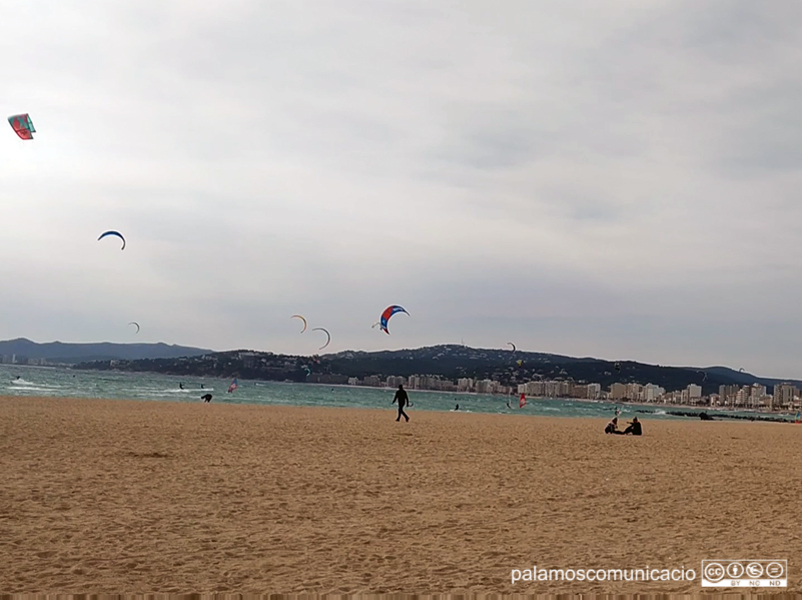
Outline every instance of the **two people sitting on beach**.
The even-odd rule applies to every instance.
[[[642,435],[642,427],[637,417],[634,417],[627,428],[623,431],[618,431],[618,420],[615,416],[605,428],[605,434],[629,435],[629,434],[638,436]]]
[[[403,416],[408,423],[409,417],[404,411],[404,406],[409,405],[411,406],[407,392],[403,389],[403,385],[399,385],[398,389],[395,394],[394,398],[391,404],[398,402],[398,416],[396,421],[400,421],[400,418]]]

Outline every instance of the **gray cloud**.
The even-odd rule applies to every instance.
[[[299,334],[288,316],[300,311],[335,335],[331,349],[400,347],[448,341],[503,346],[509,338],[526,349],[680,364],[729,364],[769,375],[798,377],[796,284],[802,274],[802,250],[794,241],[795,222],[800,219],[800,46],[801,8],[788,1],[760,7],[750,2],[507,2],[319,2],[40,2],[10,6],[0,27],[4,111],[30,111],[39,132],[31,143],[0,135],[0,271],[5,318],[0,335],[81,341],[132,338],[126,322],[139,320],[143,339],[225,348],[246,347],[292,352],[315,352],[316,340]],[[404,304],[413,316],[400,315],[390,337],[369,328],[389,303]],[[95,238],[109,227],[123,231],[130,242],[124,253]]]

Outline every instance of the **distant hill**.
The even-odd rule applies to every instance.
[[[615,362],[591,358],[579,358],[552,354],[491,349],[479,349],[458,345],[440,345],[413,349],[373,352],[349,351],[315,357],[309,357],[238,350],[184,358],[164,358],[113,363],[81,363],[78,368],[160,372],[167,374],[224,377],[238,376],[247,379],[305,381],[333,381],[349,377],[434,375],[453,380],[460,378],[493,379],[505,385],[513,385],[539,379],[573,381],[579,383],[600,383],[605,390],[614,382],[654,383],[670,391],[684,388],[691,383],[701,385],[704,394],[717,393],[719,385],[760,383],[770,388],[782,380],[802,385],[795,381],[763,378],[724,367],[667,367],[628,361]]]
[[[24,338],[19,338],[14,340],[0,341],[0,355],[23,357],[31,359],[44,359],[50,362],[69,364],[92,361],[125,360],[132,360],[162,358],[176,358],[184,356],[195,356],[213,353],[213,350],[204,349],[159,343],[137,343],[129,344],[107,343],[71,343],[53,342],[40,344]]]

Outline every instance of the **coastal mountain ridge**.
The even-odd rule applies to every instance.
[[[701,385],[703,394],[718,392],[719,385],[749,385],[757,383],[770,388],[779,383],[790,383],[802,386],[802,381],[766,378],[720,366],[702,367],[672,367],[628,361],[612,361],[586,357],[579,358],[548,353],[474,348],[454,344],[430,346],[412,349],[376,351],[345,351],[313,357],[260,352],[246,349],[183,357],[84,362],[76,366],[82,369],[151,372],[184,376],[213,377],[237,377],[256,380],[332,383],[346,383],[349,378],[425,375],[454,380],[461,378],[492,379],[508,386],[538,380],[560,380],[578,383],[600,383],[605,390],[613,383],[652,383],[670,390],[682,389],[691,384]]]
[[[18,361],[26,359],[45,360],[49,362],[63,364],[75,364],[81,362],[117,360],[128,360],[185,357],[213,353],[213,350],[160,343],[113,343],[109,342],[93,343],[68,343],[60,342],[36,343],[24,337],[0,342],[0,355],[8,357],[14,356]]]

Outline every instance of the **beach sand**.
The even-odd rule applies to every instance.
[[[360,593],[700,592],[700,561],[713,558],[790,559],[789,591],[802,591],[802,529],[801,525],[802,425],[644,420],[643,438],[604,435],[600,420],[409,411],[413,421],[396,423],[389,391],[387,411],[154,402],[0,397],[0,592],[84,593],[189,592]],[[511,582],[511,570],[538,568],[694,568],[698,578],[691,582]]]

